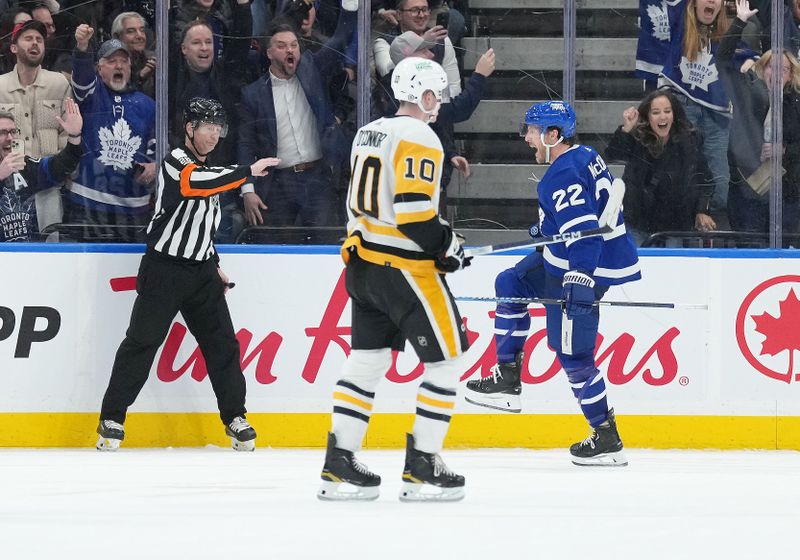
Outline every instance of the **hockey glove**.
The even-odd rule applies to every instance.
[[[563,282],[562,299],[564,300],[563,307],[566,312],[568,319],[573,319],[578,316],[590,313],[593,309],[594,297],[594,288],[595,282],[591,277],[584,273],[577,271],[570,271],[564,275]]]
[[[441,271],[448,273],[454,272],[462,269],[470,265],[473,257],[466,257],[464,251],[462,244],[464,238],[450,229],[449,233],[450,238],[445,250],[437,256],[435,263],[436,268]]]

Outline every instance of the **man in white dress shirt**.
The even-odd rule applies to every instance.
[[[328,91],[329,78],[341,65],[343,53],[355,27],[357,2],[344,0],[337,31],[324,47],[315,53],[301,52],[297,32],[290,24],[275,23],[268,33],[267,52],[271,65],[266,75],[242,89],[238,153],[239,164],[248,165],[262,157],[279,157],[282,163],[266,177],[260,178],[242,187],[246,220],[249,225],[292,226],[330,226],[340,222],[332,176],[332,167],[340,165],[348,155],[349,147],[336,121]]]

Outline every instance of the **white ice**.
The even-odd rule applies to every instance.
[[[84,450],[0,450],[0,560],[172,559],[456,559],[507,560],[518,559],[740,559],[797,558],[800,523],[800,453],[773,451],[728,452],[628,450],[630,466],[623,468],[592,468],[572,466],[565,451],[494,450],[444,451],[448,466],[467,477],[467,498],[459,503],[409,504],[397,500],[403,458],[402,451],[362,451],[359,458],[384,478],[379,500],[365,503],[327,503],[315,499],[324,450],[260,450],[247,454],[212,447],[201,449],[121,450],[115,454]]]

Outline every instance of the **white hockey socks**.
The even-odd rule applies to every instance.
[[[435,454],[441,451],[445,437],[449,428],[449,423],[455,406],[456,390],[451,388],[438,387],[426,381],[422,383],[418,391],[415,423],[413,429],[415,448],[422,452]]]
[[[354,452],[360,449],[371,416],[375,394],[362,389],[356,385],[345,380],[340,380],[336,385],[333,396],[334,400],[332,423],[332,431],[336,436],[338,448]]]
[[[352,350],[342,369],[342,377],[335,386],[333,395],[334,401],[332,421],[332,431],[336,436],[338,448],[354,452],[360,450],[372,412],[376,386],[392,364],[391,350],[387,348],[377,350]]]

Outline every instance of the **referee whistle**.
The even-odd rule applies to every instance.
[[[232,289],[237,285],[233,282],[228,282],[227,284],[226,282],[226,286],[228,289]]]

